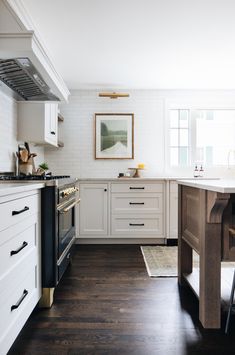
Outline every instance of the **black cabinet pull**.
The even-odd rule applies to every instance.
[[[135,223],[129,223],[129,226],[142,226],[146,225],[143,223],[139,223],[133,224]]]
[[[22,295],[16,304],[11,306],[11,311],[12,311],[18,308],[28,294],[28,292],[25,288]]]
[[[143,205],[146,203],[142,202],[129,202],[130,205]]]
[[[10,253],[11,256],[17,254],[28,245],[28,243],[24,241],[21,247],[20,247],[16,250],[12,250]]]
[[[104,191],[107,192],[107,189],[105,187]]]
[[[26,206],[21,210],[17,211],[12,211],[12,216],[20,214],[29,210],[29,208],[30,207]]]
[[[130,190],[143,190],[146,188],[144,187],[129,187]]]
[[[54,131],[49,132],[53,135],[57,134],[54,132],[56,131]]]

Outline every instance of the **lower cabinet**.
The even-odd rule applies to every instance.
[[[5,355],[8,351],[41,297],[41,268],[40,261],[41,257],[40,250],[40,198],[39,189],[31,192],[14,194],[0,199],[0,209],[4,210],[5,217],[0,223],[0,325],[0,354]]]
[[[164,238],[164,182],[148,183],[144,182],[128,181],[130,182],[116,183],[111,183],[111,235],[120,237],[141,238],[149,237],[152,238]]]
[[[94,183],[94,181],[87,183],[80,183],[80,195],[81,201],[80,205],[79,226],[79,237],[84,238],[106,237],[113,238],[165,238],[165,185],[164,181],[148,182],[132,181],[100,183]]]
[[[144,216],[132,214],[124,215],[117,215],[112,216],[112,220],[111,222],[112,228],[111,233],[112,235],[121,236],[123,235],[131,237],[142,237],[146,236],[151,237],[163,237],[163,221],[161,215],[153,215],[149,214]]]
[[[107,236],[108,232],[108,184],[85,184],[81,183],[80,186],[80,197],[81,201],[80,205],[79,228],[79,232],[80,236]]]
[[[145,180],[143,181],[134,179],[126,181],[122,180],[103,182],[98,182],[94,180],[80,183],[80,195],[81,201],[79,209],[79,238],[100,238],[104,237],[115,238],[143,238],[174,239],[178,238],[178,185],[176,181],[170,180]]]

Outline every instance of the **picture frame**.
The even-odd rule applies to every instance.
[[[95,113],[95,159],[134,159],[134,113]]]

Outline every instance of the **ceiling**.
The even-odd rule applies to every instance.
[[[62,76],[70,89],[92,88],[105,89],[235,89],[235,0],[229,0],[56,0],[21,0],[24,5],[41,36],[58,71]]]

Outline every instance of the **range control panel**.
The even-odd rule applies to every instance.
[[[70,187],[64,189],[60,191],[60,196],[61,198],[65,198],[69,196],[74,194],[79,191],[79,188],[74,186]]]

